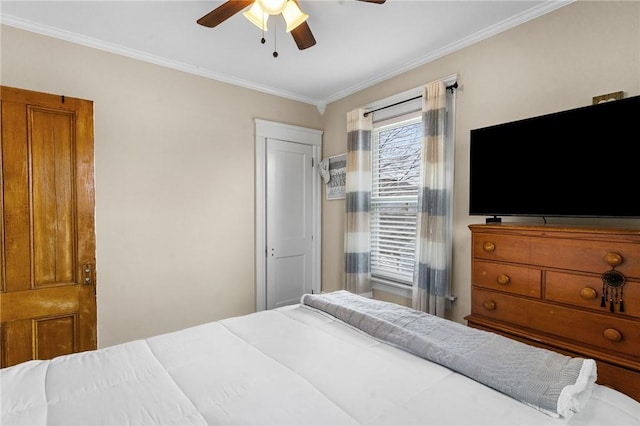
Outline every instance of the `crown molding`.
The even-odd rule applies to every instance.
[[[258,84],[257,83],[210,71],[197,67],[115,44],[25,20],[21,18],[6,14],[0,14],[0,23],[13,27],[108,52],[116,54],[210,79],[316,106],[321,115],[328,104],[375,85],[433,61],[533,19],[572,3],[577,0],[549,0],[518,15],[434,51],[428,53],[411,61],[399,66],[395,66],[387,72],[379,73],[374,77],[331,95],[324,99],[316,99]]]
[[[0,17],[0,23],[20,29],[92,48],[146,62],[214,80],[273,95],[317,106],[322,101],[276,89],[249,81],[222,74],[209,71],[205,69],[126,47],[67,31],[37,23],[3,13]]]
[[[550,0],[542,4],[485,29],[441,48],[426,54],[402,65],[393,67],[393,69],[385,73],[378,74],[374,77],[344,90],[336,93],[321,101],[326,105],[352,94],[426,64],[505,31],[550,12],[551,12],[576,1],[577,0]]]

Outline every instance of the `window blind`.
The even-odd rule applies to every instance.
[[[372,274],[401,283],[411,284],[413,276],[416,235],[417,200],[421,156],[422,128],[420,114],[412,114],[383,122],[374,124],[372,152],[372,200],[371,223],[371,262]]]

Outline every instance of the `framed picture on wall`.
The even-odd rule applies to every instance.
[[[328,200],[345,199],[346,169],[346,153],[342,154],[329,157],[329,172],[330,178],[326,185],[326,199]]]
[[[603,95],[593,97],[592,100],[592,104],[595,105],[600,103],[612,101],[617,100],[619,100],[623,98],[623,91],[617,91],[619,92],[615,92]]]

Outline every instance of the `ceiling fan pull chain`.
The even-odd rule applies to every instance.
[[[274,21],[274,48],[273,57],[276,58],[278,57],[277,46],[277,25]]]
[[[265,15],[266,14],[262,13],[262,33],[261,44],[265,44],[266,43],[265,34]]]

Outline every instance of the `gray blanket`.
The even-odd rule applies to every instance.
[[[592,359],[573,358],[552,351],[534,347],[496,334],[468,327],[464,325],[396,304],[370,299],[344,291],[314,295],[307,294],[302,297],[302,304],[325,312],[383,341],[433,362],[440,364],[510,396],[553,417],[569,417],[582,407],[591,394],[596,378],[596,365]]]

